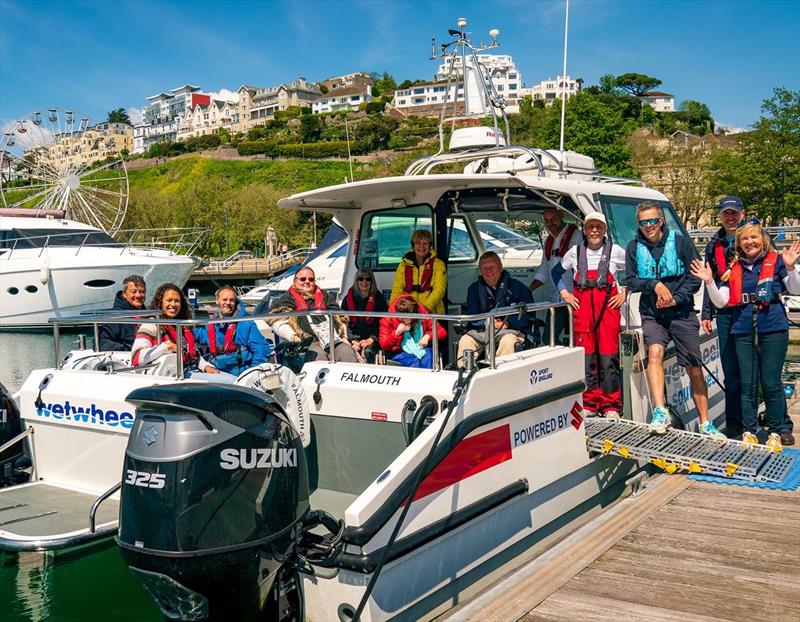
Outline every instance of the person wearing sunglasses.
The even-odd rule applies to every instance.
[[[743,428],[742,440],[749,444],[758,444],[757,430],[759,398],[759,388],[763,392],[765,407],[766,445],[779,452],[783,445],[795,444],[787,414],[786,398],[781,377],[787,351],[789,326],[785,307],[780,297],[782,293],[800,294],[800,274],[796,267],[800,252],[800,241],[795,241],[779,254],[772,246],[769,237],[759,224],[747,223],[736,230],[735,245],[737,254],[726,284],[717,287],[711,267],[696,261],[691,264],[692,274],[705,283],[711,300],[717,308],[729,308],[731,312],[731,333],[739,366],[742,398],[741,405]]]
[[[357,272],[355,280],[342,302],[342,308],[349,311],[386,312],[388,308],[386,300],[377,287],[374,274],[371,269],[361,269]],[[366,362],[373,363],[376,355],[380,349],[379,342],[379,323],[377,317],[357,317],[351,316],[349,320],[348,337],[353,348]]]
[[[709,335],[712,330],[712,318],[716,317],[716,325],[719,342],[720,358],[725,380],[725,416],[726,420],[725,433],[729,438],[740,437],[743,431],[741,409],[741,389],[739,368],[734,345],[730,332],[732,312],[731,308],[716,309],[710,300],[707,287],[704,291],[701,313],[701,325],[704,332]],[[720,228],[706,246],[704,254],[705,263],[711,268],[717,286],[721,286],[728,281],[731,266],[736,255],[734,240],[737,228],[743,223],[744,209],[742,201],[738,196],[731,195],[722,198],[718,205]]]
[[[339,310],[340,308],[334,297],[317,286],[314,271],[308,267],[302,267],[294,276],[293,284],[286,293],[276,299],[269,309],[271,314],[291,312]],[[327,317],[323,315],[307,315],[277,318],[270,320],[273,332],[284,341],[299,342],[308,337],[313,339],[312,343],[305,355],[305,362],[313,361],[318,358],[327,359],[330,341],[330,333]],[[357,362],[356,354],[347,339],[347,323],[344,316],[334,316],[335,325],[334,336],[334,353],[337,361],[350,362]]]
[[[443,261],[437,257],[436,252],[433,248],[433,237],[431,231],[421,229],[413,232],[411,239],[412,249],[403,256],[396,270],[390,298],[392,301],[400,295],[408,295],[428,309],[433,313],[441,314],[445,313],[444,299],[447,287],[447,278],[446,267]]]
[[[691,262],[699,257],[690,240],[667,227],[661,207],[653,202],[645,202],[636,207],[636,217],[639,226],[636,237],[628,244],[626,251],[626,284],[631,292],[641,292],[639,307],[647,359],[646,373],[652,397],[653,408],[650,426],[651,433],[664,434],[670,425],[670,416],[666,406],[665,389],[664,356],[670,341],[674,342],[678,364],[685,368],[690,379],[691,391],[700,422],[699,431],[723,442],[726,438],[708,418],[708,387],[702,371],[702,361],[699,344],[700,323],[694,308],[694,295],[700,288],[700,279],[688,273]]]

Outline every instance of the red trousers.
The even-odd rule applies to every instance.
[[[575,289],[574,294],[579,300],[580,308],[573,314],[575,340],[575,344],[583,347],[585,354],[585,372],[587,388],[583,395],[584,408],[591,411],[603,413],[610,410],[621,411],[622,407],[621,381],[619,355],[619,337],[621,329],[621,315],[619,309],[611,309],[608,305],[608,300],[618,292],[616,285],[612,283],[610,291],[598,288]],[[589,271],[589,278],[594,278],[593,271]]]

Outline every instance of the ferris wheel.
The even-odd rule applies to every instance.
[[[91,125],[89,117],[83,117],[74,111],[51,108],[45,111],[34,111],[12,123],[6,128],[0,142],[0,192],[2,207],[39,210],[64,210],[67,218],[97,227],[113,236],[120,229],[127,209],[129,184],[125,164],[120,154],[121,138],[106,128]]]

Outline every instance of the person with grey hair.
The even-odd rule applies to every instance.
[[[99,329],[99,351],[130,351],[136,335],[136,324],[100,324]],[[135,311],[144,309],[146,293],[146,285],[142,276],[133,274],[124,279],[122,289],[116,293],[113,307],[113,311]]]

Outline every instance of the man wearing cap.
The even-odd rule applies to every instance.
[[[712,328],[712,317],[716,314],[721,363],[725,379],[726,423],[725,433],[730,439],[741,435],[743,431],[741,403],[741,392],[740,373],[733,341],[730,337],[732,307],[717,309],[712,305],[707,291],[704,292],[701,314],[701,324],[704,332],[710,335]],[[739,196],[725,196],[719,201],[718,208],[721,227],[705,248],[704,258],[707,265],[711,267],[717,287],[727,283],[733,259],[736,254],[734,242],[735,233],[744,216],[743,204]]]
[[[557,283],[558,279],[554,277],[553,272],[569,249],[581,243],[582,239],[581,232],[575,224],[565,224],[562,210],[549,208],[542,211],[543,221],[549,232],[545,241],[544,256],[537,272],[529,286],[531,293],[546,284],[553,284],[554,290],[549,302],[560,302],[561,298],[558,292]],[[568,327],[569,316],[566,308],[557,308],[555,314],[555,325],[554,330],[556,343],[561,343],[561,335]],[[546,322],[545,335],[549,335],[550,314],[548,312]]]
[[[690,240],[667,227],[661,206],[653,202],[644,202],[636,207],[637,235],[626,248],[626,283],[631,292],[641,292],[639,308],[648,363],[646,373],[652,397],[653,409],[650,427],[652,433],[665,434],[670,424],[670,416],[666,408],[665,389],[664,356],[670,341],[674,342],[678,364],[685,368],[690,379],[692,396],[699,418],[699,431],[724,441],[725,437],[708,418],[708,387],[702,371],[702,361],[699,345],[699,323],[694,307],[694,294],[700,289],[701,281],[689,273],[689,265],[699,256]]]
[[[605,216],[598,211],[585,215],[582,242],[570,248],[560,262],[560,266],[563,271],[558,283],[558,289],[562,298],[573,308],[573,320],[575,344],[583,347],[585,355],[586,390],[583,395],[585,416],[602,415],[609,419],[618,419],[622,406],[619,354],[619,337],[621,326],[620,308],[625,300],[625,288],[617,286],[616,275],[625,269],[625,251],[617,245],[611,243],[607,236],[607,225]],[[574,287],[571,293],[564,282],[570,270],[573,275]]]

